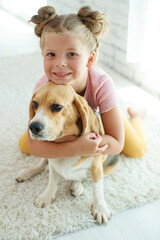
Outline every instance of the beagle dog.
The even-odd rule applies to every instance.
[[[34,94],[30,103],[29,111],[30,117],[30,121],[29,130],[31,138],[43,141],[55,141],[63,136],[72,135],[80,136],[82,134],[93,132],[104,136],[104,129],[100,117],[94,113],[84,98],[76,93],[72,87],[68,85],[57,85],[53,83],[46,83],[39,88]],[[107,158],[106,154],[96,156],[50,159],[43,159],[34,167],[23,170],[17,175],[16,180],[19,182],[25,181],[34,175],[43,171],[48,163],[49,167],[49,179],[47,187],[43,193],[35,199],[35,205],[38,207],[43,207],[47,204],[51,203],[55,198],[59,176],[60,175],[66,179],[71,181],[71,185],[70,189],[73,196],[78,196],[83,194],[84,188],[82,182],[87,177],[89,173],[91,173],[93,189],[93,197],[92,214],[99,224],[103,222],[106,223],[110,217],[110,211],[108,208],[104,198],[103,187],[103,173],[109,175],[114,169],[117,163],[117,161],[110,163],[104,169],[104,163]]]

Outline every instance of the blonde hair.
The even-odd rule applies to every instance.
[[[40,46],[43,51],[44,41],[44,37],[43,37],[45,32],[65,33],[70,32],[74,33],[79,36],[80,36],[81,40],[85,43],[88,48],[89,52],[95,51],[95,55],[97,56],[97,54],[99,46],[99,38],[105,34],[109,29],[109,25],[104,15],[97,11],[93,11],[91,7],[89,6],[84,6],[80,8],[77,14],[59,15],[57,14],[55,9],[51,6],[47,6],[40,8],[38,11],[38,15],[33,15],[30,21],[36,24],[35,29],[35,33],[39,38],[40,36]]]

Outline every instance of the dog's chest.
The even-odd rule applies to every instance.
[[[65,158],[51,159],[49,160],[52,164],[57,173],[58,173],[63,177],[68,180],[75,180],[79,181],[87,177],[90,172],[91,163],[93,158],[94,157],[90,157],[87,159],[82,163],[76,166],[73,166],[82,158],[80,157],[75,157],[73,158]]]

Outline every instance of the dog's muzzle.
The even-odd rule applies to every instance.
[[[37,135],[42,131],[43,127],[43,125],[41,123],[37,122],[32,122],[29,126],[29,128],[33,134]]]

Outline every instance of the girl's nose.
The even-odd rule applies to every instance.
[[[59,67],[66,67],[67,66],[67,62],[65,58],[63,57],[58,57],[56,62],[56,66]]]

